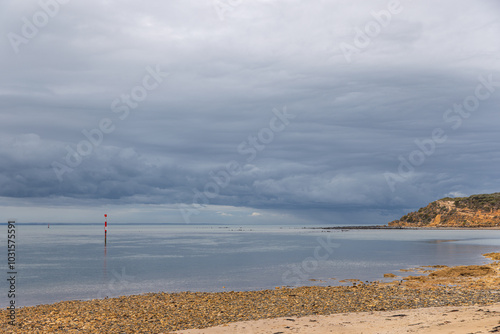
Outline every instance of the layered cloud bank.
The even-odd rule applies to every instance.
[[[142,2],[42,0],[1,4],[2,55],[0,87],[0,204],[8,215],[17,215],[21,207],[52,208],[39,217],[32,211],[25,220],[54,220],[52,212],[64,211],[62,220],[71,220],[72,212],[84,212],[86,207],[108,206],[135,219],[143,214],[155,221],[209,221],[243,219],[261,222],[295,222],[384,223],[426,203],[451,194],[465,195],[498,191],[498,137],[500,85],[498,2],[478,1],[472,6],[466,1],[359,1],[354,4],[347,1],[196,1]],[[94,219],[90,216],[78,215],[80,219]]]

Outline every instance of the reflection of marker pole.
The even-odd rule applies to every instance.
[[[107,243],[107,214],[104,214],[105,220],[105,246]]]

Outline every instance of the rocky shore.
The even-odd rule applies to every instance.
[[[389,311],[394,310],[449,306],[491,305],[500,303],[500,261],[481,266],[443,267],[430,267],[414,268],[418,274],[403,279],[398,273],[394,273],[394,281],[389,283],[372,282],[368,283],[354,282],[352,286],[332,287],[300,287],[296,288],[278,287],[273,290],[238,292],[207,293],[197,292],[167,293],[156,293],[88,301],[71,301],[18,309],[15,326],[7,324],[7,312],[2,309],[2,320],[0,331],[7,333],[164,333],[193,328],[203,328],[241,321],[285,317],[299,317],[357,312]],[[498,253],[486,254],[492,261],[500,258]]]

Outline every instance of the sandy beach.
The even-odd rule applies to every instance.
[[[8,312],[2,309],[1,331],[7,333],[178,333],[186,334],[203,333],[271,333],[275,334],[298,333],[482,333],[500,332],[500,253],[492,253],[484,255],[495,261],[490,264],[452,267],[440,266],[413,268],[414,274],[403,279],[396,273],[387,273],[395,280],[387,283],[373,282],[367,283],[351,280],[351,286],[313,287],[277,287],[271,290],[251,291],[233,291],[213,293],[196,292],[166,293],[162,292],[85,301],[68,301],[47,305],[21,308],[17,310],[15,326],[7,323]]]
[[[381,333],[388,334],[411,333],[433,334],[442,333],[467,334],[474,333],[500,333],[500,304],[488,306],[447,307],[424,308],[412,310],[406,310],[336,314],[325,316],[310,316],[298,318],[283,318],[241,322],[203,329],[195,329],[178,331],[177,334],[259,334],[275,333],[285,334],[291,333],[306,334],[325,334],[329,333],[344,334],[372,334]]]

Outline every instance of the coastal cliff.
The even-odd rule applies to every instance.
[[[398,220],[394,220],[387,225],[390,227],[462,227],[466,228],[493,227],[500,227],[500,193],[494,193],[492,194],[483,194],[468,196],[470,197],[445,198],[435,201],[417,211],[409,213]]]

